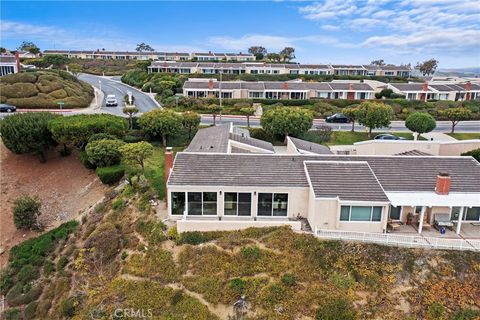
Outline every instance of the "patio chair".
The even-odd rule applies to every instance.
[[[454,223],[450,220],[450,214],[435,214],[434,217],[434,227],[438,230],[440,230],[441,227],[450,228],[448,229],[453,230]]]
[[[390,229],[392,231],[396,231],[400,229],[402,225],[402,223],[397,221],[394,222],[393,220],[389,219],[387,222],[387,229]]]

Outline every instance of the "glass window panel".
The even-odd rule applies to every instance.
[[[452,207],[451,216],[451,220],[453,220],[457,221],[458,219],[461,207]]]
[[[185,210],[185,193],[183,192],[172,192],[171,195],[172,211],[172,215],[183,215]]]
[[[374,208],[373,206],[372,217],[372,221],[381,221],[382,209],[382,207],[380,206],[375,206]]]
[[[393,207],[395,206],[390,206],[390,219],[395,220],[400,220],[401,208],[401,206]]]
[[[351,211],[351,221],[370,221],[370,219],[372,207],[368,206],[352,206]]]
[[[350,206],[341,206],[340,219],[342,221],[349,221]]]
[[[466,218],[464,219],[471,221],[480,221],[480,207],[474,207],[466,209],[467,211]]]
[[[202,213],[202,193],[200,192],[188,192],[188,215],[201,215]]]
[[[284,193],[277,193],[279,194],[274,194],[273,209],[273,216],[287,216],[288,204],[288,194]]]
[[[226,192],[224,195],[224,214],[227,215],[237,215],[237,193]]]
[[[239,193],[238,196],[238,215],[241,216],[251,216],[251,193]]]
[[[270,193],[259,193],[258,196],[258,211],[257,215],[260,216],[271,216],[272,214],[272,194]]]
[[[217,193],[215,192],[204,192],[203,195],[203,215],[216,215],[217,213]]]

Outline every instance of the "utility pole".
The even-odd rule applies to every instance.
[[[220,74],[219,91],[219,95],[220,113],[220,122],[222,119],[222,113],[223,109],[222,104],[222,81],[223,67],[221,67],[220,70]]]

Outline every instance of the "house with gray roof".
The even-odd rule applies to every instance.
[[[480,85],[469,81],[463,83],[451,82],[453,83],[443,83],[439,84],[434,82],[430,83],[429,82],[421,83],[389,83],[388,88],[399,94],[405,95],[406,99],[411,100],[420,100],[424,101],[431,100],[467,101],[470,100],[480,100]]]
[[[0,57],[0,76],[4,76],[9,74],[18,73],[20,68],[20,62],[18,54],[14,55],[1,54]]]
[[[357,81],[343,82],[303,82],[302,80],[280,81],[259,81],[255,82],[243,81],[218,81],[217,79],[197,78],[190,78],[184,83],[183,90],[183,95],[187,97],[196,98],[220,97],[220,93],[223,99],[334,99],[365,100],[374,99],[374,89],[367,83]]]
[[[237,131],[229,124],[200,130],[186,151],[177,153],[174,160],[171,152],[166,152],[167,203],[169,216],[176,221],[179,232],[198,230],[227,230],[266,226],[289,225],[297,231],[302,227],[301,219],[307,220],[312,229],[319,230],[385,233],[392,222],[403,224],[409,223],[415,226],[415,232],[422,234],[423,230],[435,224],[439,217],[450,220],[456,233],[462,233],[462,227],[478,225],[480,220],[480,164],[472,157],[442,157],[411,154],[382,156],[342,155],[329,154],[324,147],[290,137],[287,138],[287,153],[276,153],[270,144],[250,137],[244,130]]]

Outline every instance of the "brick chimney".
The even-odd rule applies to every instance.
[[[168,203],[168,187],[167,182],[173,166],[173,156],[172,147],[167,147],[165,151],[164,157],[165,159],[165,166],[164,164],[165,172],[164,176],[165,180],[165,195],[166,203]]]
[[[210,79],[208,83],[208,86],[211,91],[214,87],[213,79]]]
[[[450,190],[451,182],[451,178],[448,172],[440,172],[437,176],[436,181],[435,192],[440,195],[448,195]]]
[[[283,88],[284,90],[288,90],[289,88],[288,83],[286,82],[283,83]]]
[[[423,87],[423,89],[422,90],[426,92],[427,90],[428,92],[428,82],[424,82]]]
[[[465,85],[465,90],[467,91],[465,96],[465,100],[467,101],[471,100],[471,83],[472,82],[468,81],[467,82]]]
[[[16,52],[15,54],[16,62],[17,71],[19,74],[20,70],[20,61],[19,52]]]

